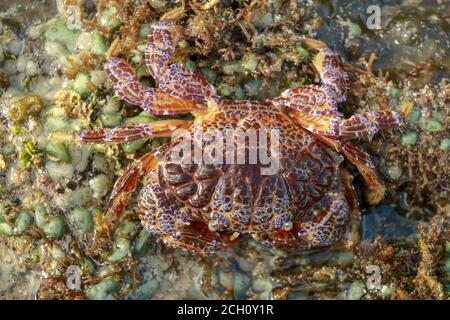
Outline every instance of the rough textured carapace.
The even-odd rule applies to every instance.
[[[376,203],[384,196],[385,188],[368,154],[345,139],[374,135],[378,130],[398,127],[401,119],[397,112],[381,111],[355,115],[347,119],[338,111],[337,104],[346,100],[348,88],[347,75],[337,54],[324,46],[317,46],[313,62],[323,84],[302,86],[286,90],[277,98],[258,101],[226,100],[218,95],[215,88],[200,76],[170,62],[177,44],[183,37],[183,29],[173,21],[160,21],[151,27],[145,57],[149,73],[157,81],[157,88],[146,88],[140,83],[134,70],[128,63],[116,57],[110,57],[106,69],[109,77],[114,84],[116,94],[126,101],[156,115],[192,113],[196,120],[164,120],[135,125],[127,125],[112,129],[103,129],[77,132],[79,139],[86,142],[110,142],[115,143],[161,136],[171,136],[177,129],[183,129],[193,135],[213,129],[217,132],[246,132],[250,129],[267,132],[278,131],[279,149],[275,151],[263,149],[280,162],[275,174],[263,175],[261,169],[266,166],[259,159],[254,163],[222,162],[176,163],[171,156],[184,140],[182,136],[143,156],[120,177],[116,183],[107,208],[107,217],[113,222],[123,209],[142,178],[144,182],[139,201],[142,222],[145,228],[155,234],[168,245],[202,253],[212,252],[228,247],[246,234],[272,247],[288,247],[303,250],[331,245],[342,236],[348,222],[349,211],[357,205],[349,174],[341,164],[345,157],[357,167],[369,186],[369,201]],[[202,141],[200,147],[209,157],[217,156],[217,150],[210,147],[211,141]],[[252,151],[250,143],[245,142],[241,147],[247,155]],[[305,40],[306,45],[314,46],[315,41]],[[258,144],[257,149],[265,148]]]

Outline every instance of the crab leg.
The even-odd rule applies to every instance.
[[[358,202],[356,193],[352,183],[352,177],[348,171],[342,166],[340,166],[340,174],[345,192],[345,197],[350,210],[349,213],[349,222],[347,227],[346,238],[354,243],[359,243],[359,231],[361,219],[361,214],[358,208]]]
[[[272,99],[273,103],[278,106],[286,106],[299,111],[313,116],[328,115],[333,115],[342,116],[338,111],[336,102],[334,98],[334,93],[329,86],[310,85],[288,89],[281,93],[279,98]]]
[[[144,110],[155,115],[166,115],[184,113],[189,113],[197,111],[205,108],[205,106],[197,103],[191,100],[181,99],[174,96],[170,95],[163,91],[158,89],[150,88],[145,89],[145,100],[143,104]]]
[[[153,78],[160,80],[166,76],[166,70],[167,70],[171,59],[175,51],[177,43],[182,40],[183,34],[182,28],[173,22],[168,20],[164,20],[156,23],[149,30],[147,45],[145,52],[145,61],[149,71]]]
[[[340,118],[344,116],[337,111],[337,103],[345,101],[347,97],[348,85],[348,76],[337,53],[326,47],[322,42],[312,39],[305,39],[304,42],[307,46],[319,50],[313,59],[313,64],[320,76],[323,85],[312,85],[302,86],[290,89],[284,91],[279,98],[272,99],[273,103],[278,106],[286,106],[312,116],[335,116]],[[325,132],[330,130],[321,130]]]
[[[110,225],[116,220],[125,207],[136,188],[139,180],[149,172],[156,165],[157,161],[154,155],[156,150],[143,156],[133,165],[117,180],[115,184],[106,208],[105,213],[107,220]]]
[[[284,91],[279,98],[272,99],[273,103],[278,106],[287,106],[295,110],[294,114],[302,126],[314,133],[331,136],[356,137],[362,137],[374,134],[381,129],[396,128],[401,122],[401,117],[397,112],[387,111],[368,112],[360,115],[355,115],[347,119],[343,119],[343,115],[337,110],[337,102],[341,102],[346,100],[348,87],[348,76],[338,55],[327,47],[322,42],[312,39],[304,39],[306,45],[318,50],[318,52],[313,59],[313,64],[318,72],[324,85],[314,85],[302,86]]]
[[[147,112],[157,115],[165,115],[181,113],[188,113],[203,108],[192,100],[188,100],[177,98],[159,89],[149,88],[144,88],[138,80],[134,68],[125,61],[115,57],[111,57],[108,61],[105,69],[109,78],[113,81],[115,92],[120,98],[131,104],[139,106]]]
[[[199,103],[203,103],[210,97],[216,97],[216,89],[202,77],[194,72],[187,70],[176,64],[170,64],[170,61],[175,51],[176,45],[183,37],[182,28],[171,21],[163,20],[153,25],[150,29],[145,55],[146,62],[149,72],[157,81],[161,90],[177,98],[191,100]]]
[[[192,124],[192,121],[184,120],[163,120],[150,123],[145,123],[134,125],[126,125],[111,129],[105,129],[81,131],[77,132],[76,135],[82,142],[110,142],[114,143],[123,142],[153,137],[169,136],[178,129],[187,128]],[[123,210],[135,189],[140,178],[148,173],[154,166],[158,162],[154,154],[156,150],[143,156],[120,177],[115,184],[114,188],[107,206],[106,213],[108,218],[107,221],[112,222]]]
[[[99,143],[103,142],[112,143],[119,143],[143,139],[150,138],[170,136],[176,129],[187,128],[192,124],[192,121],[184,120],[161,120],[150,123],[142,123],[134,125],[125,125],[110,129],[109,128],[105,128],[94,130],[79,131],[75,133],[76,137],[83,142],[92,143]]]
[[[370,155],[362,149],[355,145],[345,140],[334,137],[328,137],[320,135],[315,136],[325,143],[334,148],[338,151],[344,154],[344,155],[350,162],[356,166],[369,187],[368,198],[369,203],[374,204],[379,203],[384,196],[386,189],[384,184],[372,161]]]
[[[342,63],[338,54],[327,47],[319,41],[307,38],[303,40],[306,46],[319,50],[318,52],[314,57],[312,61],[315,68],[319,74],[322,82],[326,86],[333,92],[335,100],[338,102],[342,102],[346,100],[348,91],[348,76],[343,67]]]
[[[339,132],[339,125],[341,118],[334,116],[327,116],[325,115],[321,116],[313,115],[295,110],[293,110],[288,114],[292,117],[304,128],[316,134],[320,135],[333,136],[337,136]]]
[[[402,121],[402,119],[399,113],[391,111],[378,111],[374,112],[369,112],[362,114],[358,114],[353,116],[348,119],[344,119],[339,122],[339,130],[338,135],[344,137],[355,138],[366,137],[364,136],[372,135],[382,129],[389,129],[398,127]]]
[[[306,129],[316,134],[324,135],[334,137],[338,137],[359,138],[374,134],[383,129],[390,129],[398,127],[401,123],[402,119],[399,113],[392,111],[386,111],[366,112],[368,113],[354,115],[347,119],[343,119],[341,114],[337,113],[325,115],[315,114],[308,112],[293,110],[289,114],[293,117]]]

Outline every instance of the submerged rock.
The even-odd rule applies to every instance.
[[[362,240],[370,242],[374,241],[377,235],[381,235],[385,242],[405,241],[408,237],[417,233],[417,225],[419,222],[400,216],[393,207],[387,205],[383,205],[374,209],[369,214],[362,216]]]

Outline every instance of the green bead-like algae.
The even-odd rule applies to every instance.
[[[99,174],[89,180],[89,186],[90,188],[93,192],[92,196],[98,199],[103,197],[107,195],[109,186],[110,184],[110,178],[105,174]]]
[[[390,96],[395,99],[398,99],[399,98],[401,94],[401,90],[395,87],[392,87],[390,90]]]
[[[381,290],[381,292],[380,292],[383,299],[389,299],[391,296],[393,292],[393,289],[391,285],[382,285]]]
[[[151,122],[156,120],[156,117],[153,115],[149,113],[145,112],[142,112],[136,116],[125,119],[124,122],[126,124],[131,124],[133,125],[142,123],[146,123]]]
[[[44,225],[47,221],[48,219],[48,215],[47,210],[43,204],[37,204],[35,208],[35,218],[37,226],[40,227]]]
[[[92,260],[92,259],[88,257],[84,257],[83,259],[85,264],[87,267],[89,273],[92,274],[95,272],[95,264]]]
[[[132,296],[131,297],[137,300],[147,300],[151,298],[157,291],[159,288],[159,282],[155,279],[150,279],[145,282],[137,288],[136,293]]]
[[[106,51],[108,50],[108,46],[107,42],[105,38],[100,32],[96,32],[93,37],[92,41],[91,50],[94,54],[104,57],[106,57]]]
[[[13,233],[13,227],[7,223],[5,222],[1,223],[0,224],[0,235],[7,236],[11,236]]]
[[[65,144],[61,142],[50,142],[45,146],[45,151],[50,155],[61,161],[68,163],[71,162],[71,156],[66,144]]]
[[[89,233],[93,232],[94,228],[94,223],[93,219],[92,212],[86,209],[81,207],[77,207],[72,210],[70,217],[71,221],[75,224],[75,226],[85,233]]]
[[[347,299],[350,300],[360,300],[364,294],[365,292],[365,288],[363,283],[359,281],[354,281],[350,286],[347,292]]]
[[[358,23],[352,22],[350,22],[349,25],[349,37],[351,38],[358,37],[362,34],[362,30]]]
[[[91,300],[103,300],[110,299],[112,298],[111,293],[118,289],[118,283],[112,278],[106,278],[97,284],[88,289],[86,293],[87,297]]]
[[[48,115],[45,120],[45,126],[48,132],[53,133],[57,132],[61,132],[66,133],[76,131],[87,127],[86,123],[79,119],[72,119],[65,115]]]
[[[245,98],[245,93],[244,89],[240,86],[237,86],[235,90],[235,98],[238,100],[244,100]]]
[[[406,119],[407,123],[413,123],[417,121],[422,117],[422,113],[419,107],[414,107],[411,111]]]
[[[5,215],[6,214],[10,211],[10,207],[4,204],[5,203],[0,203],[0,217]],[[4,220],[0,220],[0,222],[3,222]],[[4,219],[4,217],[2,218]]]
[[[105,26],[110,29],[113,30],[117,29],[120,25],[121,21],[118,16],[117,11],[114,7],[109,7],[102,11],[99,18],[101,25]]]
[[[222,63],[222,72],[227,75],[239,74],[243,72],[244,69],[240,60],[238,61],[234,60],[236,61],[230,61]]]
[[[147,39],[150,29],[150,25],[148,24],[143,24],[140,29],[139,32],[139,34],[140,38],[145,39]]]
[[[231,96],[233,92],[233,88],[229,85],[225,83],[222,83],[218,85],[218,89],[221,95],[225,97],[227,97]]]
[[[261,86],[261,81],[259,80],[251,80],[245,84],[245,88],[246,88],[248,95],[253,96],[255,96],[258,92]]]
[[[129,154],[133,153],[141,148],[145,143],[146,139],[140,139],[142,140],[131,141],[126,143],[122,145],[122,150],[123,148],[124,152]]]
[[[79,72],[76,77],[71,83],[70,86],[74,91],[78,92],[83,99],[87,99],[91,94],[92,92],[88,85],[90,81],[90,77],[89,74],[83,72]]]
[[[258,63],[257,57],[253,54],[250,54],[242,60],[242,67],[246,70],[253,72],[257,69]]]
[[[115,233],[114,233],[116,237],[129,238],[133,237],[137,232],[138,227],[137,227],[136,223],[134,223],[130,221],[126,221],[126,222],[116,229]]]
[[[63,237],[66,231],[66,226],[64,218],[61,216],[52,216],[48,214],[47,210],[43,204],[38,204],[35,209],[35,218],[36,224],[39,228],[43,230],[45,234],[49,237],[59,239]]]
[[[445,259],[444,270],[447,274],[448,275],[450,275],[450,256],[449,256]]]
[[[237,272],[234,276],[233,286],[233,290],[235,297],[235,298],[240,299],[244,298],[247,291],[250,288],[251,284],[251,280],[247,275]]]
[[[115,244],[116,248],[113,252],[108,258],[108,261],[112,262],[116,262],[121,260],[122,259],[127,256],[130,250],[131,244],[129,240],[124,238],[117,238]]]
[[[201,68],[200,70],[201,72],[210,83],[214,83],[217,78],[217,73],[212,70],[208,68]]]
[[[267,292],[272,290],[272,285],[269,278],[258,278],[253,281],[253,286],[252,284],[253,290],[255,290],[257,292]]]
[[[443,139],[440,144],[440,149],[445,151],[450,150],[450,139]]]
[[[14,233],[20,235],[27,231],[31,225],[33,221],[31,215],[26,212],[20,212],[15,221],[14,228]]]
[[[306,61],[308,60],[310,56],[308,50],[301,46],[298,46],[297,45],[296,50],[302,59],[302,60]]]
[[[58,239],[62,238],[64,235],[66,230],[65,229],[66,227],[64,219],[62,216],[56,216],[52,218],[51,218],[49,222],[44,229],[44,233],[45,232],[47,236]]]
[[[105,127],[112,128],[120,125],[122,121],[122,116],[120,112],[115,112],[113,113],[105,113],[101,115],[101,119],[104,126]]]
[[[8,156],[14,154],[15,150],[16,150],[16,146],[14,144],[10,143],[3,145],[1,149],[1,153],[6,156]]]
[[[441,130],[442,130],[443,126],[439,121],[432,119],[431,119],[427,121],[426,127],[427,131],[432,132],[437,132]]]
[[[413,145],[416,143],[418,135],[416,132],[409,132],[401,136],[402,145],[409,146],[409,145]]]
[[[113,275],[115,272],[114,266],[110,264],[106,265],[105,265],[99,268],[95,274],[95,276],[99,277],[100,278],[104,278],[108,276]]]
[[[148,249],[149,243],[150,233],[144,229],[142,229],[138,235],[135,242],[134,247],[134,252],[137,256],[141,256],[145,254],[146,250]]]
[[[253,15],[253,19],[252,20],[254,26],[258,29],[262,30],[268,27],[273,23],[274,19],[272,13],[268,12],[264,13],[257,13]]]
[[[197,67],[195,63],[195,62],[190,59],[186,59],[182,65],[188,70],[192,71],[196,71]]]
[[[43,30],[43,36],[46,41],[58,42],[71,52],[74,52],[76,48],[76,41],[81,31],[75,28],[69,29],[68,24],[63,18],[50,25]]]

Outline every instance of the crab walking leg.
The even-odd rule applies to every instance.
[[[362,114],[358,114],[345,119],[338,113],[326,115],[314,114],[307,110],[293,110],[289,112],[290,116],[295,118],[300,125],[310,131],[316,134],[334,137],[359,138],[374,134],[383,129],[389,129],[396,128],[402,123],[402,118],[399,113],[392,111],[383,111],[369,112]]]
[[[133,165],[116,181],[105,211],[105,215],[110,226],[118,217],[125,207],[135,190],[140,179],[148,173],[152,169],[153,169],[157,162],[155,155],[156,150],[143,156]]]
[[[145,98],[144,89],[142,85],[138,80],[136,72],[132,66],[125,61],[116,57],[111,57],[106,64],[105,70],[109,78],[114,84],[114,90],[117,96],[131,104],[141,106]]]
[[[164,115],[182,113],[188,113],[203,108],[193,101],[176,98],[161,90],[152,88],[144,88],[138,80],[134,68],[127,63],[127,62],[115,57],[111,57],[108,61],[105,68],[108,76],[113,82],[116,95],[127,102],[131,104],[139,106],[147,112],[157,115]]]
[[[385,186],[368,153],[354,144],[351,143],[345,140],[334,137],[329,137],[317,135],[317,138],[329,145],[333,147],[338,151],[344,154],[344,155],[350,162],[356,166],[363,177],[369,188],[369,191],[367,196],[369,204],[375,204],[380,202],[384,196],[386,191]]]
[[[358,114],[353,116],[348,119],[342,119],[339,123],[339,130],[338,135],[343,137],[356,138],[364,137],[370,135],[372,135],[382,129],[390,129],[398,127],[402,123],[402,118],[399,113],[392,111],[378,111],[374,112],[369,112],[362,114]]]
[[[208,98],[216,96],[216,89],[202,77],[194,72],[187,70],[176,64],[170,64],[170,61],[175,51],[176,45],[183,37],[182,29],[171,21],[164,20],[156,23],[150,29],[148,39],[148,44],[146,48],[145,55],[146,64],[150,73],[157,81],[161,90],[179,99],[185,99],[201,103],[205,102]]]
[[[143,85],[139,81],[135,81],[123,82],[121,81],[114,84],[114,91],[117,96],[121,99],[133,105],[142,107],[145,99],[145,91]]]
[[[110,57],[107,62],[105,67],[105,71],[110,80],[114,83],[123,82],[127,82],[138,81],[138,78],[136,72],[132,66],[124,60],[116,57]]]
[[[160,89],[177,98],[191,100],[199,103],[203,103],[209,98],[217,96],[215,87],[209,83],[201,76],[191,71],[185,69],[175,64],[172,64],[167,71],[166,76],[159,84]]]
[[[181,113],[189,113],[203,108],[204,106],[197,103],[191,100],[181,99],[171,95],[159,89],[149,88],[144,89],[141,83],[136,81],[126,83],[120,82],[115,85],[115,92],[120,98],[131,104],[139,106],[147,112],[156,115],[171,115]]]
[[[360,238],[360,228],[361,214],[358,207],[358,202],[356,193],[352,183],[353,178],[347,170],[342,166],[340,166],[340,174],[342,182],[345,192],[345,197],[350,210],[349,213],[349,222],[347,225],[347,229],[345,234],[345,238],[353,243],[358,243]]]
[[[192,121],[184,120],[163,120],[150,123],[144,123],[133,125],[125,125],[110,129],[109,128],[105,128],[94,130],[79,131],[75,133],[76,137],[83,142],[90,143],[99,143],[103,142],[112,143],[119,143],[143,139],[150,138],[171,136],[174,131],[178,129],[187,128],[192,124]]]
[[[380,202],[383,198],[386,192],[386,188],[383,182],[370,157],[364,150],[349,142],[344,140],[345,141],[341,141],[340,146],[341,151],[346,157],[351,162],[356,166],[365,180],[370,189],[367,195],[368,202],[371,204],[376,204]]]
[[[163,20],[154,24],[149,31],[147,44],[145,52],[145,60],[149,72],[155,80],[160,80],[164,78],[171,59],[175,51],[177,43],[183,38],[183,32],[181,27],[172,21],[168,20]]]
[[[281,93],[280,97],[270,100],[276,105],[280,107],[283,106],[287,106],[291,108],[314,116],[323,115],[331,115],[342,116],[342,114],[338,112],[337,105],[334,97],[334,93],[328,86],[312,85],[307,85],[288,89]]]
[[[348,77],[347,73],[344,69],[340,58],[338,54],[327,47],[321,42],[314,39],[306,38],[304,40],[304,44],[311,48],[317,49],[318,53],[314,57],[312,61],[315,68],[318,72],[323,83],[331,89],[337,102],[342,102],[346,100],[348,91]]]
[[[314,115],[300,111],[296,110],[291,110],[288,115],[296,120],[301,126],[309,131],[318,135],[332,136],[333,137],[337,136],[339,131],[339,125],[341,118],[337,116],[333,115]]]
[[[143,105],[143,109],[152,114],[157,115],[169,115],[183,113],[189,113],[197,111],[206,108],[206,106],[195,102],[191,100],[177,98],[161,90],[152,88],[147,88],[145,91],[145,99]]]

